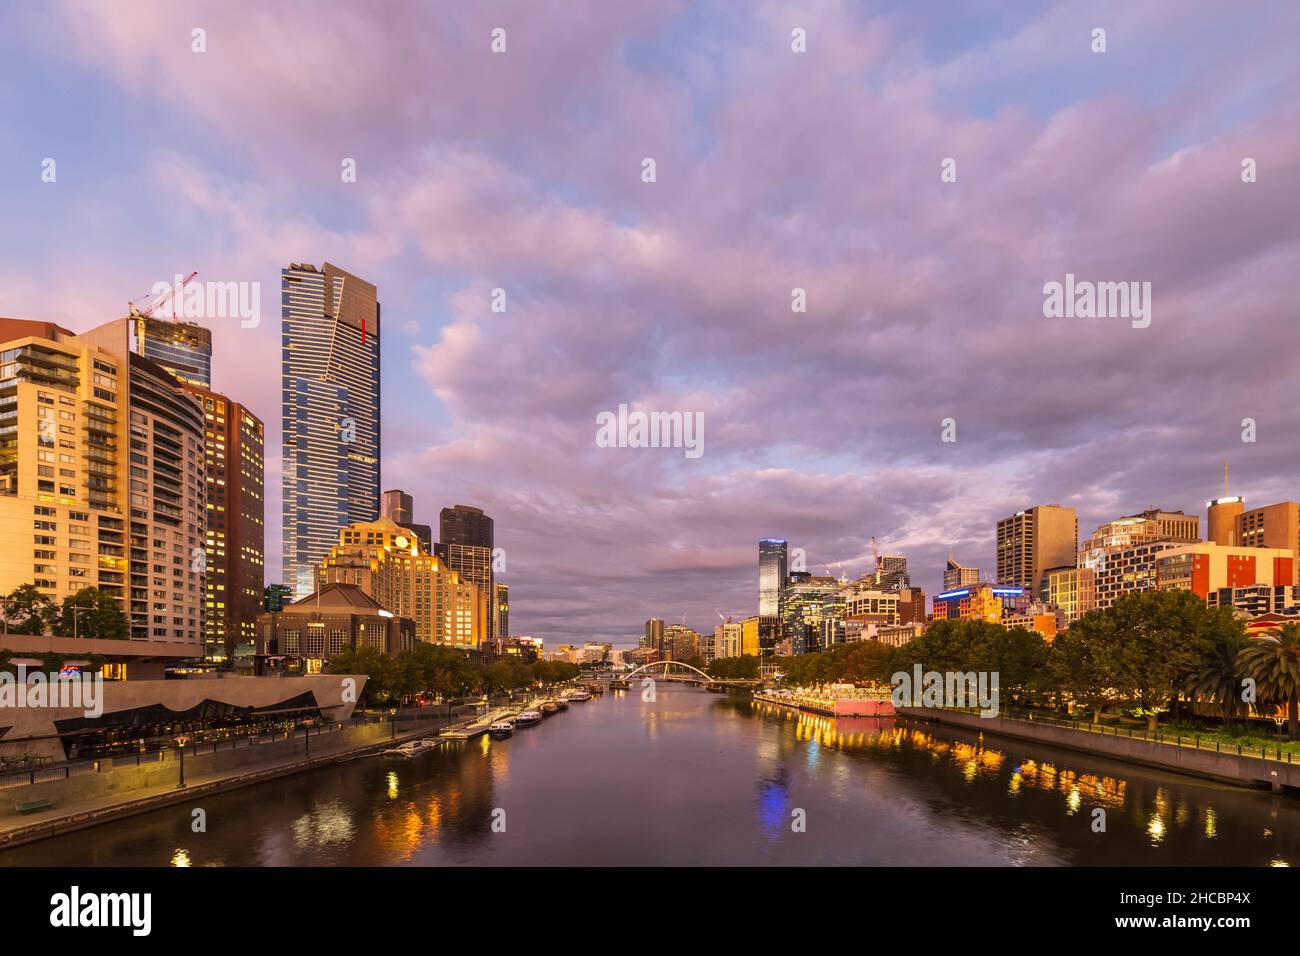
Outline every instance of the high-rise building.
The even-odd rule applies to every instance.
[[[787,541],[780,539],[764,539],[759,541],[759,617],[779,617],[782,610],[782,593],[787,577]]]
[[[317,577],[321,587],[334,582],[354,585],[397,616],[412,619],[418,641],[478,649],[484,644],[491,605],[482,589],[460,577],[437,556],[423,551],[411,531],[385,517],[373,521],[354,523],[339,531],[338,542],[322,561]]]
[[[315,569],[336,541],[341,527],[376,518],[380,487],[380,310],[375,286],[327,262],[321,270],[310,264],[293,264],[282,271],[283,577],[301,598],[314,590]]]
[[[495,585],[497,620],[497,625],[500,637],[504,639],[510,636],[509,623],[509,592],[508,585],[497,581]]]
[[[1070,565],[1062,568],[1049,569],[1045,576],[1043,600],[1063,611],[1065,623],[1070,625],[1096,606],[1096,570],[1090,567]]]
[[[783,633],[791,640],[791,652],[796,654],[814,651],[845,641],[845,631],[847,582],[841,582],[831,576],[814,576],[804,572],[794,572],[787,581],[782,604]]]
[[[1236,544],[1246,547],[1277,548],[1289,549],[1300,557],[1300,502],[1286,501],[1244,511],[1236,519]]]
[[[670,660],[685,661],[700,654],[700,636],[698,632],[683,624],[669,624],[664,629],[661,649],[660,660]]]
[[[1041,588],[1043,576],[1047,569],[1075,563],[1078,546],[1078,523],[1075,509],[1054,504],[1035,506],[997,522],[996,541],[996,560],[997,580],[1003,584],[1021,586],[1036,596]]]
[[[254,645],[258,616],[263,612],[264,550],[264,427],[261,420],[241,404],[221,394],[187,383],[183,388],[198,399],[204,409],[207,500],[206,562],[204,636],[206,658],[225,661],[234,655],[236,645]]]
[[[211,388],[212,339],[210,330],[191,322],[167,320],[137,315],[131,318],[135,340],[135,351],[163,366],[181,382],[205,388]]]
[[[960,588],[979,583],[979,572],[977,568],[965,566],[949,558],[947,562],[943,577],[944,591]]]
[[[381,497],[379,515],[393,520],[396,524],[409,529],[415,533],[424,551],[432,553],[434,549],[433,544],[432,530],[429,525],[414,523],[413,500],[412,496],[398,489],[384,491]]]
[[[896,555],[880,555],[877,560],[877,566],[874,573],[874,583],[879,587],[896,589],[909,586],[908,564],[906,556]]]
[[[494,535],[494,521],[479,508],[458,504],[451,508],[443,508],[440,513],[439,544],[435,550],[461,578],[477,586],[490,595],[495,594],[495,573],[493,563]],[[493,614],[488,622],[487,640],[495,643],[498,626],[495,620],[495,601],[492,601]]]
[[[1207,502],[1207,541],[1222,546],[1233,546],[1237,545],[1238,520],[1244,512],[1244,498],[1237,496],[1226,496]]]
[[[714,659],[721,659],[739,657],[741,653],[742,630],[743,626],[739,623],[733,623],[729,621],[715,625],[712,655]]]
[[[643,635],[640,646],[657,652],[661,647],[663,640],[664,620],[656,618],[651,618],[646,621]]]
[[[203,411],[172,375],[156,363],[131,351],[129,319],[119,319],[78,335],[49,323],[0,319],[0,592],[31,583],[55,602],[90,586],[116,598],[129,620],[131,639],[166,644],[171,656],[201,657],[206,501]]]
[[[1123,595],[1156,587],[1156,560],[1161,553],[1181,544],[1195,543],[1199,538],[1199,519],[1182,513],[1150,509],[1139,514],[1120,518],[1102,525],[1080,545],[1076,562],[1078,567],[1093,570],[1093,608],[1108,609]],[[1079,597],[1086,599],[1087,581],[1079,579]],[[1080,616],[1091,608],[1084,607],[1079,610]]]

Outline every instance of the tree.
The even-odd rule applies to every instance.
[[[332,674],[366,675],[368,679],[364,686],[359,703],[367,706],[373,703],[381,704],[393,700],[397,696],[394,689],[394,660],[382,651],[368,645],[362,645],[356,648],[345,648],[331,656],[325,669]]]
[[[1105,646],[1103,666],[1112,669],[1117,691],[1137,703],[1139,712],[1147,718],[1149,732],[1156,732],[1159,713],[1167,708],[1175,693],[1200,669],[1213,653],[1213,637],[1223,625],[1217,609],[1211,609],[1195,594],[1184,590],[1158,589],[1129,594],[1117,600],[1109,612],[1115,631],[1115,641]]]
[[[129,624],[115,598],[93,587],[87,587],[64,599],[58,611],[51,616],[50,624],[53,632],[60,636],[117,640],[123,640],[129,638]]]
[[[1242,679],[1245,674],[1241,655],[1252,643],[1245,633],[1244,624],[1229,612],[1227,617],[1221,618],[1211,633],[1212,648],[1209,655],[1187,681],[1185,690],[1195,699],[1217,702],[1225,719],[1231,720],[1236,716],[1242,703]]]
[[[1114,645],[1116,638],[1113,616],[1104,611],[1092,611],[1077,620],[1055,638],[1049,652],[1049,672],[1059,689],[1092,710],[1092,723],[1098,723],[1107,701],[1113,694],[1115,680],[1112,665],[1115,658]]]
[[[1242,651],[1240,659],[1245,675],[1255,680],[1260,699],[1272,703],[1286,703],[1288,738],[1294,740],[1300,739],[1300,715],[1297,710],[1300,699],[1300,624],[1288,623],[1283,625],[1276,636],[1268,635],[1251,639],[1249,645]]]
[[[713,678],[725,680],[757,679],[759,671],[759,658],[755,655],[744,655],[739,657],[714,659],[709,665],[706,672]]]
[[[4,597],[4,605],[0,611],[10,633],[32,635],[44,635],[55,610],[54,605],[50,598],[38,591],[33,584],[22,584]]]

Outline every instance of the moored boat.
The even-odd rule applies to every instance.
[[[527,710],[519,713],[515,718],[515,726],[528,726],[540,722],[542,718],[541,712],[534,710]]]
[[[541,704],[539,708],[544,717],[552,715],[559,712],[559,706],[557,702],[553,700],[546,700]]]
[[[510,721],[503,720],[492,723],[488,729],[488,733],[492,738],[501,739],[511,736],[513,732],[514,726]]]

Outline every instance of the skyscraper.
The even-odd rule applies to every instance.
[[[206,499],[203,411],[166,369],[130,350],[128,319],[121,319],[77,335],[49,323],[3,319],[0,330],[0,593],[28,583],[56,602],[89,585],[117,599],[129,620],[132,640],[164,643],[188,656],[201,657]]]
[[[380,506],[380,516],[389,518],[397,524],[414,532],[423,550],[428,553],[433,553],[432,529],[428,525],[415,523],[413,516],[413,497],[399,489],[383,491]]]
[[[191,322],[174,321],[135,315],[131,320],[135,337],[135,351],[151,359],[170,371],[181,382],[207,388],[211,387],[212,338],[210,330]]]
[[[1034,595],[1039,595],[1043,576],[1048,569],[1076,564],[1078,545],[1078,523],[1075,509],[1054,504],[1035,506],[997,522],[996,539],[997,583],[1022,587]]]
[[[375,286],[327,262],[321,270],[310,264],[292,264],[282,272],[283,578],[301,599],[314,591],[314,570],[335,543],[343,526],[376,518],[380,485],[380,309]]]
[[[950,557],[947,562],[943,577],[943,585],[945,591],[959,588],[978,583],[979,579],[979,572],[977,568],[965,566]]]
[[[787,575],[787,541],[782,539],[761,539],[759,543],[759,617],[779,617],[782,610],[782,593]]]
[[[489,612],[487,633],[489,642],[494,646],[498,631],[496,620],[495,577],[493,565],[494,521],[479,508],[458,504],[451,508],[443,508],[440,513],[439,545],[435,550],[452,570],[456,571],[462,580],[473,584],[483,592]]]
[[[190,384],[183,384],[184,389],[198,399],[204,408],[207,497],[206,567],[204,632],[205,656],[219,661],[232,657],[237,644],[255,644],[257,618],[262,612],[264,569],[264,429],[262,421],[242,405],[221,394]]]

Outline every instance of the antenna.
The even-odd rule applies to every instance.
[[[1225,458],[1223,465],[1224,477],[1224,485],[1223,496],[1228,498],[1228,460]]]

